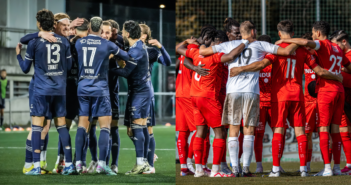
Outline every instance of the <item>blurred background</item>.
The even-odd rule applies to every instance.
[[[200,35],[201,27],[209,23],[217,28],[216,29],[224,30],[223,24],[226,17],[231,17],[240,23],[246,20],[251,20],[256,26],[257,32],[257,36],[264,34],[271,36],[273,43],[279,39],[277,28],[277,24],[282,20],[289,19],[293,22],[294,26],[295,37],[301,37],[304,33],[312,31],[312,25],[315,21],[322,20],[328,22],[331,27],[331,33],[338,29],[342,29],[350,34],[351,28],[351,1],[347,0],[176,0],[176,44],[192,36],[197,37]],[[286,144],[282,161],[289,162],[299,162],[297,142],[293,128],[290,127],[287,131],[286,138]],[[263,162],[272,162],[271,145],[273,134],[270,127],[266,125],[266,132],[264,137]],[[318,133],[314,133],[313,138],[313,152],[312,161],[323,161],[320,154]],[[342,152],[341,160],[344,161],[346,160],[344,152]],[[212,129],[210,139],[212,144],[214,137]],[[208,161],[212,162],[211,156]]]
[[[146,23],[152,30],[152,37],[160,41],[164,46],[174,62],[175,58],[175,5],[174,1],[162,0],[153,0],[145,2],[136,0],[130,0],[126,1],[122,0],[0,0],[0,69],[6,69],[8,75],[9,85],[6,96],[6,104],[4,120],[5,125],[26,125],[30,123],[28,100],[28,89],[30,81],[34,71],[33,69],[26,75],[21,71],[16,58],[15,48],[21,37],[29,33],[33,33],[38,31],[36,25],[36,12],[44,8],[48,9],[55,13],[64,12],[68,14],[72,20],[77,17],[89,19],[94,16],[101,16],[103,20],[112,19],[118,22],[121,31],[126,20],[134,20],[142,23]],[[175,100],[174,96],[175,88],[175,67],[174,63],[169,68],[156,63],[153,68],[152,79],[155,91],[156,106],[155,107],[157,123],[163,123],[167,122],[174,123],[175,113]],[[125,78],[120,78],[120,114],[123,120],[127,96],[127,82]]]

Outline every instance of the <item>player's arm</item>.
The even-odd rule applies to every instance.
[[[180,61],[177,57],[175,65],[176,77],[178,76],[179,67],[180,63]]]
[[[112,49],[111,53],[123,60],[125,61],[129,61],[130,59],[130,58],[129,54],[125,51],[121,49],[115,44],[109,41],[108,44],[109,42],[110,46]]]
[[[271,64],[271,61],[265,58],[261,61],[255,62],[249,65],[245,66],[238,67],[234,67],[230,69],[230,77],[233,77],[238,75],[243,72],[252,72],[259,71],[263,69],[267,66]]]
[[[278,40],[275,44],[287,43],[296,44],[300,46],[309,46],[310,48],[318,50],[319,48],[319,41],[315,41],[299,38],[293,38],[289,39],[284,39]]]
[[[43,38],[49,41],[50,42],[55,42],[57,41],[56,37],[53,36],[53,33],[45,32],[39,31],[41,32],[31,33],[33,34],[28,34],[24,36],[20,39],[20,43],[27,45],[28,44],[30,40],[41,37],[42,38]]]
[[[280,47],[277,50],[277,55],[285,56],[292,55],[299,46],[300,45],[294,44],[290,44],[290,45],[284,48]]]
[[[222,55],[221,60],[222,63],[225,63],[230,62],[236,59],[241,53],[245,48],[247,46],[243,43],[241,44],[230,52],[230,53]],[[200,48],[201,50],[201,47],[206,47],[202,45]]]
[[[66,48],[65,56],[66,58],[67,70],[70,70],[72,67],[72,61],[71,48],[70,48],[71,46],[69,42],[70,41],[67,41]]]
[[[212,48],[214,47],[206,47],[205,45],[201,45],[199,52],[200,55],[206,56],[211,55],[215,53],[216,53],[214,49]]]
[[[335,80],[341,82],[343,81],[343,78],[341,74],[336,75],[327,70],[323,68],[318,65],[315,65],[317,66],[312,68],[312,69],[316,74],[322,78],[326,79]]]
[[[209,73],[210,69],[202,68],[202,67],[206,65],[204,64],[200,64],[197,66],[193,65],[193,64],[192,60],[186,57],[185,58],[183,62],[183,65],[187,68],[194,71],[200,75],[203,76],[207,76]]]
[[[159,50],[158,55],[157,62],[161,64],[166,66],[170,66],[172,62],[170,57],[168,53],[165,49],[164,46],[155,39],[151,39],[150,41],[149,39],[149,44],[150,44],[157,47],[160,51]]]
[[[126,64],[124,68],[114,68],[110,69],[110,72],[114,74],[114,75],[121,76],[127,78],[135,68],[137,66],[137,62],[133,60],[129,60],[131,61],[126,61]]]
[[[193,44],[198,45],[200,44],[195,40],[197,39],[191,39],[193,38],[189,39],[188,39],[182,42],[177,45],[176,46],[176,52],[181,55],[186,56],[187,45]]]
[[[25,59],[24,61],[21,55],[21,50],[22,46],[19,42],[18,45],[17,44],[16,49],[17,59],[22,70],[26,75],[30,70],[32,63],[34,59],[33,57],[34,57],[33,47],[31,43],[28,45],[26,53]]]

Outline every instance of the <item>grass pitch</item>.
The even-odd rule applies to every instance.
[[[198,185],[227,184],[243,184],[247,185],[251,184],[268,185],[275,185],[273,184],[284,185],[291,184],[295,185],[299,185],[310,184],[308,185],[317,184],[325,184],[330,185],[335,184],[351,184],[351,176],[343,176],[321,177],[306,177],[304,178],[300,177],[300,173],[296,173],[297,170],[299,170],[299,163],[293,162],[286,162],[281,164],[286,173],[280,175],[282,176],[278,178],[274,178],[262,177],[262,175],[265,175],[270,172],[270,170],[272,167],[272,163],[263,163],[264,173],[256,174],[255,173],[256,177],[246,178],[241,177],[237,178],[216,178],[204,177],[196,178],[192,176],[180,176],[180,165],[177,163],[176,182],[177,185]],[[324,164],[321,162],[313,162],[311,165],[311,171],[310,175],[316,173],[324,167]],[[256,164],[252,163],[249,169],[254,173],[256,169]],[[345,162],[341,162],[341,168],[345,167]]]
[[[109,176],[98,174],[91,174],[64,176],[58,174],[35,176],[27,176],[22,173],[25,157],[25,143],[28,132],[14,132],[6,133],[0,131],[0,185],[11,184],[32,184],[39,185],[43,184],[47,185],[62,184],[146,184],[153,184],[157,183],[162,184],[175,184],[175,127],[173,126],[169,127],[159,126],[154,127],[154,133],[156,141],[156,154],[158,155],[158,159],[155,163],[156,174],[131,176],[129,176],[123,174],[133,168],[135,161],[135,152],[133,143],[128,137],[126,133],[126,127],[120,125],[120,131],[121,143],[119,159],[119,172],[117,176]],[[48,165],[47,169],[51,171],[54,167],[56,161],[57,155],[58,133],[53,126],[49,133],[49,141],[47,153],[47,159]],[[76,130],[70,131],[73,146],[74,148]],[[91,159],[90,151],[87,152],[87,165],[90,163]],[[97,130],[97,137],[100,132]]]

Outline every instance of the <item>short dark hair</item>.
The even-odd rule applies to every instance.
[[[284,21],[280,21],[277,26],[277,30],[283,32],[290,34],[293,33],[293,22],[289,20],[282,20]]]
[[[83,21],[82,25],[76,27],[77,30],[82,31],[87,31],[88,29],[89,21],[87,19],[83,18],[84,22]]]
[[[139,39],[141,36],[141,29],[139,25],[136,21],[130,20],[128,21],[126,21],[123,25],[124,30],[128,32],[129,33],[129,37],[132,39]]]
[[[108,19],[110,20],[106,20],[109,21],[111,24],[112,28],[114,28],[120,30],[119,28],[119,24],[115,21],[111,19]]]
[[[264,41],[270,43],[272,43],[271,37],[268,35],[262,35],[258,37],[257,40],[260,41]]]
[[[249,21],[245,21],[241,23],[240,28],[240,32],[243,33],[250,34],[251,30],[257,29],[255,27],[255,25],[252,21],[248,20]]]
[[[224,31],[227,32],[231,32],[232,26],[234,26],[240,28],[240,25],[237,21],[230,17],[229,17],[227,18],[226,18],[223,25],[224,27]]]
[[[201,30],[200,37],[202,38],[206,35],[207,35],[207,39],[210,39],[211,41],[215,41],[214,40],[216,33],[216,28],[214,26],[210,25],[206,25],[202,27]]]
[[[349,38],[347,33],[343,30],[336,30],[336,31],[332,33],[329,39],[331,40],[335,40],[334,39],[339,42],[345,39],[347,42]]]
[[[310,32],[308,32],[304,34],[301,36],[301,38],[309,40],[313,40],[312,35],[312,33]]]
[[[96,16],[97,17],[92,17],[90,20],[90,26],[92,31],[94,32],[98,32],[100,29],[101,25],[103,21],[101,18]]]
[[[227,33],[221,30],[217,30],[216,33],[215,37],[215,41],[224,42],[228,41],[229,40],[227,35],[225,34]]]
[[[2,69],[1,72],[6,72],[6,69]]]
[[[330,32],[330,26],[327,22],[323,21],[317,21],[313,24],[313,28],[317,31],[320,31],[323,35],[328,36]]]
[[[43,10],[38,11],[36,16],[36,20],[40,23],[40,27],[44,30],[47,31],[51,31],[53,29],[54,23],[54,16],[52,12],[46,9],[41,9]]]

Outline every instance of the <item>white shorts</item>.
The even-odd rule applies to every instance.
[[[258,94],[252,93],[229,93],[226,97],[224,104],[222,119],[222,125],[228,125],[226,124],[235,125],[240,125],[241,123],[242,118],[243,120],[244,126],[252,126],[256,127],[258,124],[259,120],[260,102],[260,98]]]

